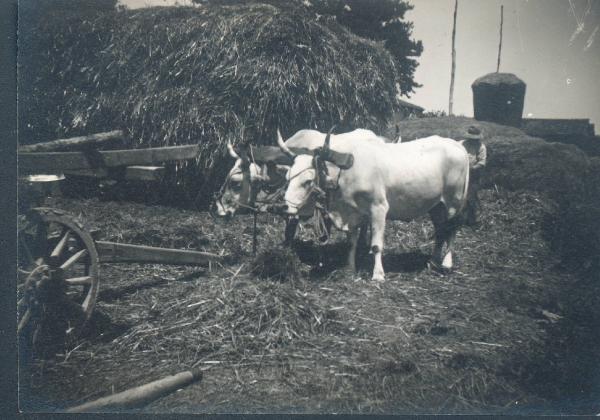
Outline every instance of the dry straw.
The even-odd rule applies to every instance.
[[[194,8],[154,8],[106,13],[87,19],[65,16],[45,20],[39,31],[33,31],[23,58],[23,64],[31,63],[24,77],[29,78],[34,92],[44,92],[43,97],[32,94],[24,103],[24,128],[35,140],[49,140],[53,137],[93,132],[122,127],[130,131],[131,147],[165,146],[176,144],[199,143],[202,151],[196,163],[202,178],[192,174],[196,190],[214,176],[220,177],[226,142],[238,143],[273,144],[277,126],[288,136],[300,128],[316,128],[326,130],[334,124],[342,128],[373,128],[384,126],[396,107],[395,66],[392,58],[383,45],[356,37],[334,21],[304,15],[301,9],[279,8],[263,4],[224,7],[211,5]]]

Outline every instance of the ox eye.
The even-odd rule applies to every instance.
[[[304,188],[308,188],[312,186],[313,182],[312,180],[307,180],[305,181],[304,181],[302,185],[303,185]]]
[[[237,191],[241,189],[241,183],[231,183],[231,186],[232,190]]]

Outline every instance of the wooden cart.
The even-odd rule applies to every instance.
[[[19,335],[35,347],[46,342],[50,330],[55,339],[57,332],[65,338],[78,336],[89,320],[94,308],[100,284],[99,264],[126,262],[201,265],[220,259],[218,255],[198,251],[170,249],[95,240],[83,220],[61,210],[40,206],[46,196],[66,174],[129,180],[158,180],[164,171],[162,163],[195,158],[198,154],[198,145],[126,150],[98,150],[98,146],[123,138],[121,130],[20,147],[18,152],[19,168],[19,193],[18,262],[17,306]]]

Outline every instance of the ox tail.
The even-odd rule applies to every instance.
[[[467,167],[465,180],[465,184],[463,194],[463,201],[461,209],[461,212],[463,212],[467,205],[470,185],[470,164],[467,163]]]
[[[467,209],[469,205],[470,181],[470,166],[467,162],[466,170],[465,183],[463,189],[463,194],[460,208],[452,222],[455,227],[458,227],[466,223],[467,213]]]

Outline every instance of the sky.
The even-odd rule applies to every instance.
[[[504,5],[503,39],[500,71],[513,73],[527,84],[524,116],[534,118],[590,118],[600,131],[600,0],[458,0],[456,44],[456,67],[453,110],[456,115],[473,116],[471,83],[479,77],[496,70],[499,38],[500,6]],[[406,19],[414,23],[413,37],[423,42],[424,47],[415,76],[416,81],[424,86],[415,91],[408,100],[430,111],[448,111],[451,59],[451,41],[454,0],[411,0],[414,9],[406,14]],[[130,8],[154,5],[189,4],[191,0],[120,0]]]
[[[454,103],[454,114],[473,116],[471,83],[479,77],[496,71],[499,37],[500,6],[504,5],[503,39],[500,71],[513,73],[527,84],[523,116],[535,118],[591,118],[597,127],[596,132],[600,131],[600,16],[600,0],[458,0],[456,44],[456,65]],[[424,43],[424,52],[418,60],[420,64],[416,72],[416,81],[422,85],[409,100],[429,110],[448,110],[451,61],[451,40],[454,0],[412,0],[414,7],[405,17],[414,23],[413,36]]]

